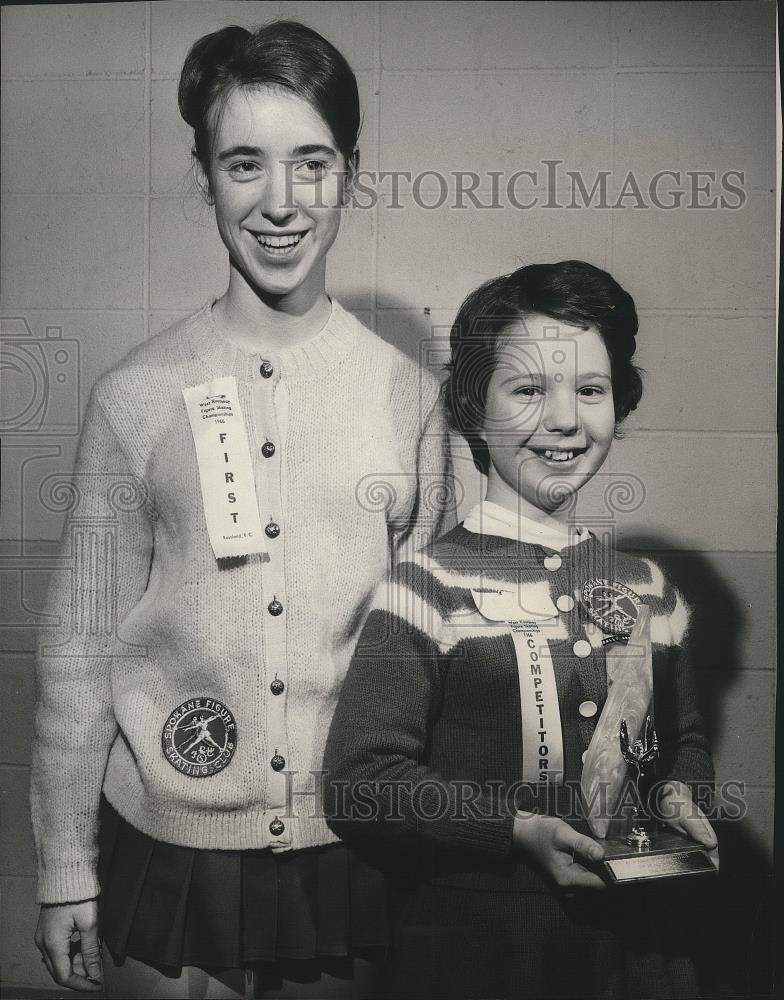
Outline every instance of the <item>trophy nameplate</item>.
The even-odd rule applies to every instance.
[[[651,836],[650,846],[638,848],[629,845],[624,837],[607,839],[603,844],[605,856],[600,863],[602,876],[611,884],[627,883],[648,880],[707,874],[717,871],[706,850],[699,844],[672,830],[657,829]]]

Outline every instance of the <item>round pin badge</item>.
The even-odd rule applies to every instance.
[[[622,584],[604,579],[593,579],[584,585],[582,593],[582,603],[589,617],[605,632],[615,636],[623,636],[631,632],[637,618],[641,604],[640,598],[634,591]]]
[[[164,726],[161,739],[164,756],[175,769],[188,777],[207,777],[222,771],[230,762],[237,746],[237,729],[233,714],[224,704],[207,697],[199,697],[184,702],[176,708],[170,714]]]

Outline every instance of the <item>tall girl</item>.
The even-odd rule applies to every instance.
[[[193,171],[228,253],[229,279],[226,293],[134,351],[98,382],[90,399],[79,450],[63,566],[52,582],[49,611],[58,625],[41,634],[32,794],[42,910],[35,938],[54,980],[77,990],[98,990],[103,979],[96,934],[103,938],[106,986],[114,995],[237,996],[248,989],[242,970],[255,966],[261,995],[337,996],[368,988],[352,961],[386,944],[380,878],[339,844],[321,815],[317,778],[334,704],[374,588],[403,544],[422,544],[441,527],[446,445],[436,382],[366,328],[326,293],[325,270],[358,165],[359,104],[355,77],[342,55],[316,32],[293,22],[275,22],[253,32],[231,26],[197,40],[185,61],[179,85],[180,112],[194,131]],[[379,506],[379,481],[389,502]]]

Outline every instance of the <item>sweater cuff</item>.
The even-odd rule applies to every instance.
[[[453,828],[453,844],[459,847],[477,851],[497,857],[508,857],[511,853],[514,818],[511,814],[507,816],[462,822],[455,822]]]
[[[677,753],[667,775],[668,779],[678,780],[691,787],[695,785],[712,785],[714,781],[714,768],[710,755],[705,751],[694,748],[683,748]]]
[[[79,902],[95,898],[100,894],[100,887],[94,865],[85,862],[64,867],[50,868],[39,870],[37,895],[36,900],[39,904],[60,904],[70,902]]]

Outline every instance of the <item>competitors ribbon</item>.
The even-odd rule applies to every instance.
[[[510,621],[517,660],[522,726],[523,777],[524,782],[564,784],[564,754],[559,702],[554,669],[547,640],[543,637],[537,621]]]
[[[225,376],[194,387],[187,387],[182,390],[195,444],[205,518],[215,558],[237,557],[267,551],[259,516],[255,484],[246,428],[239,405],[236,379],[232,376]]]

